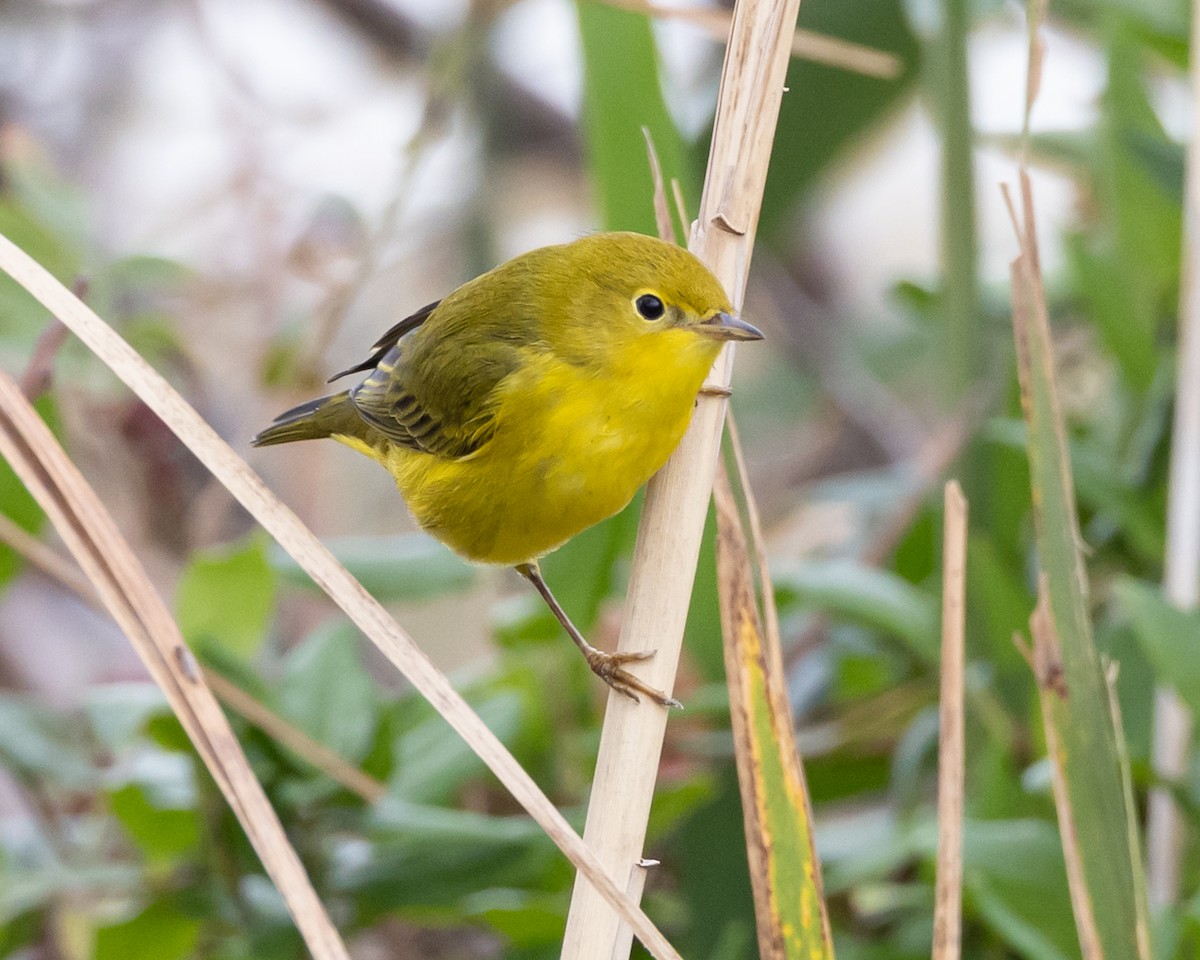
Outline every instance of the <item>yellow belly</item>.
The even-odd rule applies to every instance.
[[[713,359],[711,349],[686,356],[686,361],[623,373],[618,377],[598,377],[554,360],[522,372],[524,382],[512,385],[499,408],[495,436],[475,456],[451,462],[395,444],[380,450],[366,450],[361,443],[340,439],[382,461],[393,475],[418,524],[462,556],[476,562],[511,565],[536,560],[576,534],[622,509],[676,447],[689,423],[696,395]]]

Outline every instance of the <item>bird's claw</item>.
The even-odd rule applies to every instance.
[[[624,664],[648,660],[655,655],[655,651],[641,652],[608,653],[594,649],[585,654],[590,669],[616,691],[628,697],[635,702],[641,702],[638,693],[643,694],[661,706],[682,709],[682,704],[677,700],[646,684],[623,668]]]

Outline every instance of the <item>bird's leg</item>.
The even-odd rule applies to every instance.
[[[638,702],[638,693],[644,694],[662,706],[682,708],[682,703],[649,686],[623,668],[623,664],[646,660],[654,655],[654,651],[635,653],[607,653],[592,646],[575,626],[556,599],[543,578],[536,561],[517,565],[515,569],[533,585],[557,619],[584,656],[591,670],[615,690]]]

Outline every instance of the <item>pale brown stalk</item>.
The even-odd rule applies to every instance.
[[[645,139],[653,183],[653,202],[657,231],[660,239],[672,244],[677,243],[675,232],[667,199],[662,168],[649,127],[642,126],[642,132]],[[686,228],[686,219],[681,222]]]
[[[703,196],[689,247],[709,265],[726,289],[736,310],[741,308],[781,97],[799,0],[741,0],[734,9]],[[648,485],[630,577],[625,620],[618,645],[619,652],[658,651],[639,673],[653,688],[672,692],[703,528],[712,487],[726,403],[719,395],[701,395],[688,432],[675,454]],[[667,716],[663,708],[609,696],[584,838],[611,876],[627,876],[631,866],[640,859]],[[581,875],[576,881],[563,948],[563,957],[611,960],[620,918]],[[729,387],[733,351],[725,349],[708,380],[714,387]]]
[[[961,953],[962,845],[965,778],[965,731],[964,698],[966,554],[967,544],[967,503],[957,480],[945,484],[944,501],[942,639],[939,722],[938,799],[938,840],[932,960],[959,960]]]

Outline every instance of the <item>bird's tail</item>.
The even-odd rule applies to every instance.
[[[252,441],[253,446],[258,447],[328,437],[332,435],[359,436],[363,434],[365,425],[355,410],[347,390],[337,394],[308,401],[280,414],[269,427],[260,432]]]

